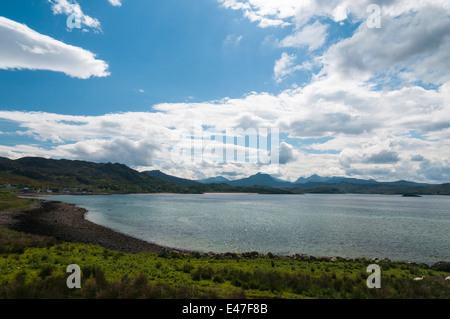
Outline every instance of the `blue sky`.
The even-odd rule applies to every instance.
[[[105,1],[77,1],[86,13],[101,21],[101,31],[91,30],[87,32],[75,28],[69,33],[66,23],[67,18],[64,14],[53,15],[49,1],[8,0],[0,3],[0,11],[3,16],[26,25],[32,29],[68,44],[84,48],[96,54],[97,58],[107,62],[111,75],[105,78],[74,79],[61,74],[48,71],[30,71],[12,72],[8,70],[0,71],[1,102],[4,109],[36,110],[66,114],[91,115],[100,115],[111,112],[132,111],[149,111],[154,104],[168,102],[205,101],[220,99],[226,96],[236,98],[253,91],[279,92],[287,86],[272,82],[273,62],[282,52],[263,42],[268,33],[244,18],[240,13],[220,7],[215,1],[207,0],[185,1],[170,0],[166,1],[129,1],[118,8],[110,5]],[[289,31],[277,29],[270,33],[278,37]],[[25,87],[28,94],[20,94]],[[239,37],[243,38],[237,43]]]
[[[154,1],[122,0],[2,0],[0,7],[0,156],[15,158],[30,156],[120,162],[139,170],[156,169],[187,178],[202,178],[214,176],[241,177],[266,169],[257,163],[217,163],[208,158],[201,162],[177,164],[170,155],[175,145],[190,145],[188,133],[196,122],[219,133],[231,128],[279,129],[280,133],[279,153],[282,160],[274,175],[292,180],[313,174],[394,180],[404,179],[429,182],[450,182],[450,4],[444,0],[381,1],[315,0],[163,0]],[[74,13],[80,20],[80,28],[70,28],[66,20]],[[380,10],[378,16],[368,9],[374,2]],[[369,25],[379,18],[379,28]]]

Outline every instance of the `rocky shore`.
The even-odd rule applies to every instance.
[[[50,201],[40,200],[35,202],[31,208],[20,212],[2,212],[0,215],[0,225],[17,231],[39,235],[50,236],[63,241],[91,244],[98,245],[108,249],[130,253],[152,252],[157,253],[165,252],[169,249],[146,242],[114,231],[85,220],[84,216],[87,210],[71,204],[55,201]]]

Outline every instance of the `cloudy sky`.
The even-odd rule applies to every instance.
[[[221,161],[205,155],[202,161],[178,162],[172,157],[176,145],[193,145],[196,151],[207,143],[222,143],[217,137],[230,128],[256,129],[258,133],[279,130],[279,169],[272,172],[276,177],[292,180],[313,174],[377,179],[382,181],[407,180],[442,183],[450,181],[450,2],[446,0],[363,0],[359,1],[339,0],[97,0],[1,0],[0,5],[0,156],[14,159],[29,156],[123,163],[139,170],[153,169],[188,178],[202,178],[221,175],[233,179],[266,170],[265,164],[249,161]],[[190,134],[196,125],[200,125],[202,141]]]

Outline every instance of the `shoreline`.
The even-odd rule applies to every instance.
[[[97,245],[107,249],[135,254],[144,252],[157,253],[171,252],[180,253],[192,253],[150,243],[96,224],[85,219],[85,214],[89,211],[76,205],[58,201],[42,200],[37,200],[30,208],[23,210],[12,212],[1,212],[0,217],[0,226],[2,226],[20,232],[52,237],[62,241]]]

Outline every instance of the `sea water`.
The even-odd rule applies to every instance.
[[[407,197],[386,195],[333,194],[278,195],[233,194],[132,194],[120,195],[58,196],[53,199],[76,204],[89,210],[85,217],[89,221],[155,244],[185,250],[216,253],[257,251],[262,253],[285,254],[302,253],[315,256],[366,257],[429,263],[440,261],[450,261],[450,197],[440,196]]]

